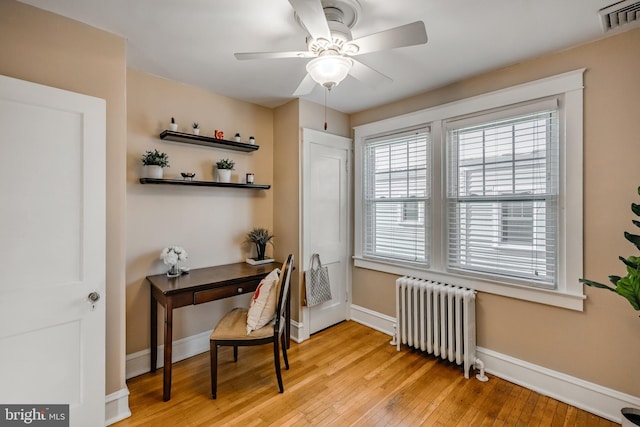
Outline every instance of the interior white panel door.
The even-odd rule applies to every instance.
[[[309,268],[310,256],[315,253],[319,254],[323,265],[328,267],[331,286],[332,300],[309,308],[309,334],[314,333],[346,319],[348,311],[348,270],[350,265],[349,250],[350,181],[349,172],[352,143],[350,139],[309,129],[303,129],[303,267],[305,271]]]
[[[0,308],[0,400],[3,404],[70,404],[70,426],[104,426],[105,418],[105,104],[103,100],[7,77],[0,76]],[[99,298],[94,304],[87,299],[93,291]]]

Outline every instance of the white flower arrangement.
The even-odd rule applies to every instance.
[[[180,261],[184,261],[188,258],[188,254],[182,247],[178,246],[172,246],[164,248],[161,252],[160,257],[163,261],[165,265],[174,266]]]

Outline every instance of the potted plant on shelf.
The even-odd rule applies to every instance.
[[[235,142],[241,142],[241,137],[239,133],[236,133],[234,137]]]
[[[193,122],[192,126],[193,130],[193,134],[195,135],[199,135],[200,131],[200,126],[198,122]]]
[[[265,228],[254,227],[251,231],[247,233],[245,241],[247,243],[255,245],[257,252],[257,257],[252,259],[257,261],[261,261],[265,260],[266,245],[269,244],[273,245],[273,241],[274,236]]]
[[[231,171],[234,169],[235,163],[232,159],[220,159],[216,164],[217,172],[217,176],[218,182],[226,183],[230,182],[231,175]]]
[[[163,175],[163,168],[169,167],[169,161],[168,156],[165,152],[160,153],[156,148],[152,151],[149,150],[144,153],[141,160],[143,165],[143,177],[148,178],[162,179]]]
[[[620,255],[618,259],[625,264],[627,274],[623,277],[615,275],[610,275],[609,279],[614,286],[613,287],[590,280],[586,279],[580,279],[579,281],[589,286],[608,290],[617,294],[626,299],[636,311],[640,311],[640,256],[630,256],[626,259]],[[635,408],[622,408],[621,413],[621,421],[623,427],[634,426],[640,426],[640,410]],[[624,235],[626,239],[640,249],[640,235],[636,235],[625,231]],[[631,202],[631,210],[636,216],[640,216],[640,205]],[[640,228],[640,221],[632,220],[633,224]],[[637,193],[640,195],[640,186]]]
[[[178,130],[178,126],[176,122],[175,121],[174,117],[171,117],[170,130],[172,131],[176,131]]]

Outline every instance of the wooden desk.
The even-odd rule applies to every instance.
[[[281,267],[281,263],[275,263],[253,266],[245,262],[191,270],[189,274],[169,279],[165,274],[147,276],[146,280],[150,283],[150,306],[151,354],[150,359],[151,373],[157,369],[157,343],[158,339],[157,322],[157,311],[158,303],[165,308],[164,323],[164,334],[163,401],[169,401],[171,392],[172,346],[172,326],[173,310],[180,307],[204,303],[254,291],[262,278],[277,267]],[[286,309],[287,316],[286,323],[286,340],[288,347],[290,336],[290,302]]]

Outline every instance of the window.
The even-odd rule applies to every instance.
[[[582,133],[583,73],[583,69],[355,127],[354,220],[354,266],[390,273],[397,276],[407,275],[471,288],[480,291],[577,310],[583,310],[584,292],[578,280],[582,275]]]
[[[514,107],[501,112],[502,118],[494,119],[495,114],[482,114],[459,121],[451,121],[446,124],[448,182],[447,207],[448,250],[446,263],[450,269],[465,272],[493,275],[522,280],[538,285],[555,287],[556,271],[559,167],[558,162],[558,102],[554,99],[525,107],[534,111],[514,116]]]
[[[426,226],[429,222],[430,139],[427,127],[401,131],[388,135],[369,137],[365,143],[364,184],[365,254],[370,257],[420,263],[429,266],[428,252],[429,234]]]

